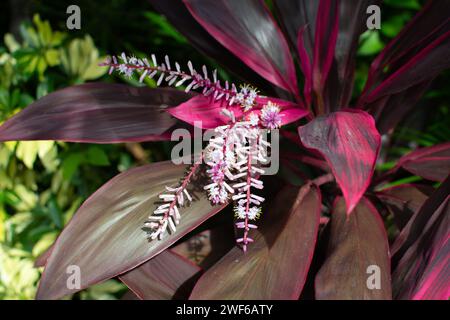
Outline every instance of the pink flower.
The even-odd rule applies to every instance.
[[[267,128],[270,129],[275,129],[280,127],[282,122],[280,112],[280,108],[275,104],[269,101],[266,105],[262,108],[260,117],[262,126]]]

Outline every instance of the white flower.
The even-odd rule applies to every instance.
[[[223,153],[222,151],[218,149],[215,149],[210,152],[209,156],[211,160],[212,161],[216,163],[222,160],[223,160]]]
[[[259,116],[255,113],[253,112],[248,116],[248,120],[252,126],[257,126],[259,122]]]
[[[239,205],[234,208],[235,214],[235,216],[239,219],[245,219],[246,217],[246,210],[245,206],[241,205]]]
[[[250,220],[254,220],[259,218],[261,212],[261,208],[255,206],[250,208],[248,213],[248,217]]]
[[[258,95],[257,90],[249,85],[244,85],[236,95],[235,97],[235,101],[239,104],[240,104],[244,111],[248,111],[254,107],[256,101],[255,100]]]

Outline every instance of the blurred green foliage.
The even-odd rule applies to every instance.
[[[160,56],[166,54],[181,62],[192,61],[196,65],[204,64],[218,69],[220,77],[239,82],[233,75],[228,73],[215,62],[197,52],[178,31],[173,28],[164,17],[152,11],[146,0],[135,0],[131,6],[128,0],[95,1],[81,0],[77,3],[82,9],[82,30],[69,31],[65,28],[66,10],[71,1],[55,0],[29,1],[28,11],[41,14],[29,14],[30,19],[22,21],[15,37],[8,30],[5,2],[0,5],[3,40],[0,44],[0,123],[37,99],[60,88],[93,80],[126,82],[135,85],[155,86],[153,79],[141,84],[135,79],[126,79],[116,75],[112,77],[105,77],[106,69],[97,66],[106,54],[117,54],[123,51],[131,52],[139,56],[153,52]],[[49,247],[83,201],[103,183],[118,173],[143,162],[166,159],[170,153],[170,143],[100,145],[80,144],[47,141],[9,142],[0,144],[0,299],[33,299],[42,268],[33,268],[34,260]],[[450,76],[446,73],[437,79],[421,104],[433,107],[433,113],[419,107],[394,133],[395,147],[387,160],[395,158],[417,146],[424,146],[450,140],[449,94],[447,89],[450,82]],[[385,0],[382,12],[382,29],[363,33],[358,53],[355,95],[362,91],[371,60],[422,6],[422,0]],[[74,299],[119,299],[126,289],[116,280],[111,280],[75,294]],[[131,150],[137,147],[144,151],[145,159],[138,159]]]

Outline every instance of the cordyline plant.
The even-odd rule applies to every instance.
[[[388,136],[424,93],[434,78],[450,65],[450,1],[430,1],[383,50],[371,64],[363,93],[351,103],[356,51],[360,34],[366,29],[367,7],[377,1],[329,0],[278,0],[273,2],[280,27],[263,1],[218,0],[150,1],[198,48],[227,67],[243,79],[242,85],[225,82],[204,67],[196,69],[191,62],[184,62],[185,68],[166,57],[137,57],[125,54],[111,57],[101,65],[123,75],[154,78],[158,84],[180,88],[133,88],[118,84],[92,83],[70,87],[45,96],[0,126],[0,140],[58,140],[74,142],[109,143],[167,140],[181,122],[216,131],[202,153],[191,167],[164,162],[134,168],[113,178],[97,191],[82,205],[54,244],[36,263],[45,266],[37,295],[41,300],[58,298],[116,276],[140,298],[151,299],[189,298],[194,299],[297,299],[301,297],[323,299],[447,299],[449,295],[449,235],[450,143],[417,150],[399,159],[395,167],[387,172],[374,172],[381,145],[381,135]],[[210,251],[214,261],[202,269],[175,252],[185,235],[193,235],[201,224],[225,208],[232,203],[237,246],[230,249],[224,233]],[[261,132],[278,128],[288,148],[280,148],[281,163],[301,178],[304,185],[295,188],[280,177],[270,178],[263,176],[270,145]],[[400,172],[409,172],[430,181],[443,182],[437,186],[407,184],[382,188]],[[67,286],[68,266],[77,265],[81,270],[80,287]],[[396,238],[389,244],[384,222],[394,220]],[[302,86],[297,82],[296,60],[302,75]],[[296,133],[284,128],[288,124],[299,128]]]

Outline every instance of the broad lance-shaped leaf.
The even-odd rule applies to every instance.
[[[206,129],[213,129],[219,126],[227,124],[230,120],[229,117],[225,116],[222,111],[225,107],[234,112],[236,118],[243,116],[243,111],[241,107],[228,107],[227,102],[225,101],[213,101],[210,97],[206,97],[202,95],[198,95],[176,107],[168,109],[168,112],[173,116],[192,125]],[[298,104],[280,99],[274,98],[259,98],[255,99],[260,107],[270,101],[277,104],[280,107],[281,125],[286,125],[304,117],[309,113],[306,109],[301,108]],[[261,109],[254,108],[251,112],[259,114]]]
[[[419,300],[428,299],[437,299],[448,300],[450,296],[450,228],[450,175],[430,197],[421,208],[410,220],[394,244],[395,253],[394,261],[398,261],[393,276],[393,285],[394,297],[398,299],[415,299]]]
[[[146,300],[159,300],[180,299],[187,298],[196,280],[201,273],[202,269],[188,260],[169,250],[165,250],[160,254],[141,265],[119,276],[119,279],[124,283],[140,298]]]
[[[76,142],[108,143],[170,139],[170,133],[166,132],[177,122],[166,111],[166,107],[177,105],[193,96],[178,90],[160,88],[156,89],[131,87],[119,84],[89,83],[70,87],[51,93],[35,102],[5,122],[0,128],[0,141],[17,140],[58,140]]]
[[[298,299],[304,285],[311,261],[315,246],[319,224],[321,204],[321,198],[318,188],[308,185],[299,192],[298,188],[291,187],[283,189],[273,204],[267,210],[261,231],[252,231],[255,235],[254,241],[245,254],[239,248],[235,247],[213,266],[201,276],[192,293],[190,299],[231,299],[235,300],[262,299]]]
[[[433,187],[407,184],[403,184],[398,186],[393,187],[377,192],[377,196],[393,215],[394,221],[400,230],[406,225],[415,212],[416,213],[427,199],[433,190]]]
[[[191,291],[202,270],[199,266],[169,249],[167,249],[153,258],[131,270],[119,276],[119,279],[129,287],[140,299],[149,300],[164,300],[181,298],[187,298]],[[44,267],[53,247],[51,246],[35,260],[34,267]]]
[[[319,151],[325,158],[330,166],[335,177],[341,189],[347,204],[347,214],[351,212],[362,196],[370,183],[373,173],[380,146],[380,136],[375,126],[373,118],[368,114],[362,111],[339,111],[323,116],[318,117],[307,124],[299,128],[300,139],[305,146]]]
[[[140,299],[149,300],[164,300],[181,298],[187,298],[191,291],[202,270],[201,268],[190,261],[171,250],[167,249],[153,258],[131,270],[119,276],[119,279],[129,287]],[[44,267],[53,247],[51,246],[35,260],[34,267]]]
[[[38,289],[37,299],[56,299],[77,291],[66,286],[67,276],[67,266],[76,265],[80,268],[81,276],[81,289],[113,277],[132,269],[150,259],[164,250],[193,229],[222,209],[223,206],[212,206],[202,192],[192,191],[195,199],[189,207],[183,208],[181,212],[182,218],[175,233],[161,240],[149,241],[143,225],[147,218],[153,211],[159,199],[159,194],[165,190],[165,186],[175,186],[183,176],[185,166],[176,166],[169,162],[161,162],[131,169],[118,175],[105,184],[86,200],[59,236],[49,257]],[[196,185],[193,180],[192,186]]]
[[[382,219],[373,204],[366,198],[362,198],[351,215],[346,215],[344,198],[340,197],[336,199],[331,217],[331,223],[330,236],[325,260],[315,279],[315,285],[316,299],[323,300],[355,300],[391,299],[390,261],[388,239]]]
[[[436,181],[443,181],[450,172],[450,142],[429,147],[418,149],[402,157],[397,164],[397,168],[401,167],[414,174],[429,180]]]
[[[295,94],[298,93],[297,82],[293,61],[286,41],[270,13],[262,1],[220,0],[213,1],[183,0],[193,16],[213,37],[255,71],[269,81],[282,88]]]

